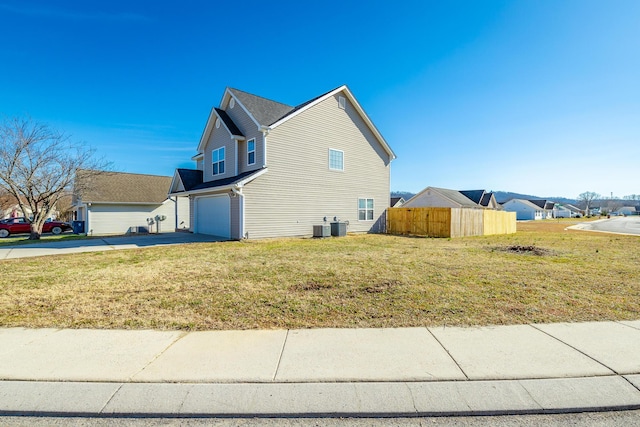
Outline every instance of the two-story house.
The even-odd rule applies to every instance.
[[[384,215],[389,205],[390,183],[390,164],[395,154],[347,87],[342,86],[296,106],[291,106],[227,87],[218,108],[212,109],[193,159],[197,169],[177,169],[171,187],[170,196],[188,196],[190,200],[190,230],[196,233],[216,235],[233,239],[290,236],[307,236],[313,234],[313,226],[336,221],[348,222],[348,232],[383,232],[385,225]]]

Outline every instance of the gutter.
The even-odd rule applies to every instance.
[[[235,183],[223,186],[207,188],[196,190],[187,191],[176,193],[170,193],[169,196],[185,196],[202,194],[211,193],[217,193],[233,191],[234,189],[239,190],[247,184],[268,171],[268,168],[264,168],[255,174],[250,176],[245,179]]]

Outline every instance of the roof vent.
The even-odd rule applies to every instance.
[[[235,99],[233,98],[232,97],[229,103],[229,108],[232,109],[234,108],[235,104]]]
[[[220,120],[221,119],[217,118],[215,123],[215,127],[218,128],[220,127]]]
[[[338,99],[339,103],[339,108],[344,109],[346,108],[346,101],[345,97],[341,96],[340,95]]]

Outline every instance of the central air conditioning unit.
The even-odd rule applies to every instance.
[[[347,230],[347,223],[345,222],[331,222],[331,235],[337,237],[341,237],[346,236]]]
[[[332,236],[331,235],[331,228],[329,224],[325,224],[321,225],[314,225],[313,228],[313,237],[323,238]]]

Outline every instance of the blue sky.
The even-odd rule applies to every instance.
[[[28,114],[90,144],[119,171],[171,175],[176,167],[189,167],[211,107],[217,106],[227,85],[294,106],[346,83],[399,157],[392,164],[391,189],[416,192],[427,186],[510,191],[543,196],[574,197],[585,190],[616,196],[640,194],[640,1],[632,0],[396,1],[234,1],[44,1],[0,0],[0,113],[9,116]]]

